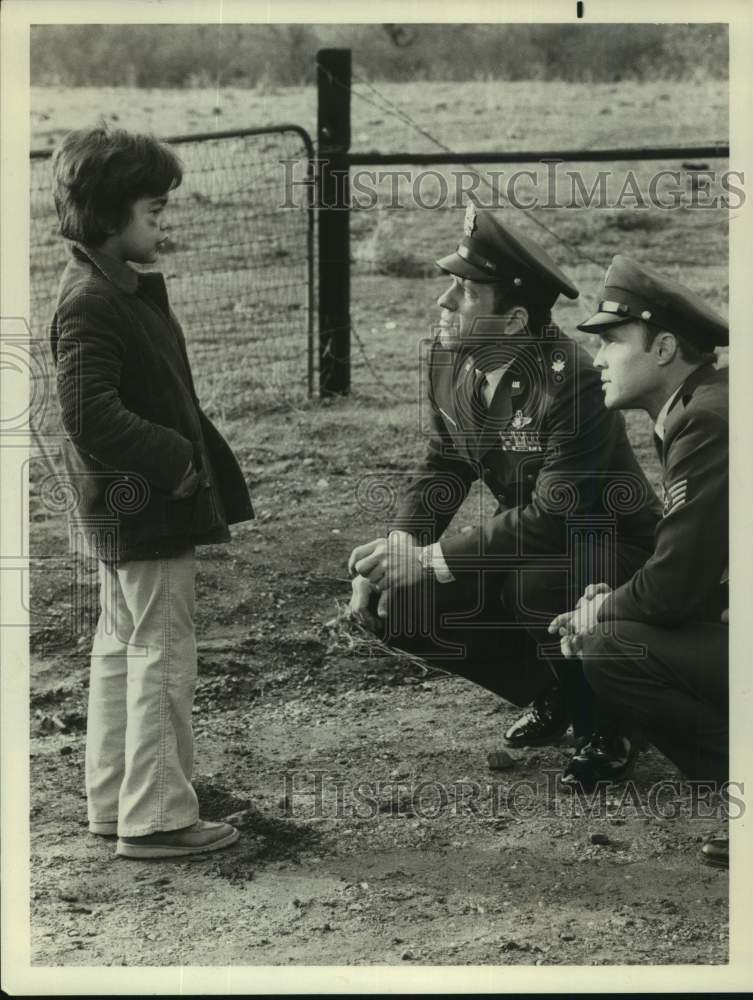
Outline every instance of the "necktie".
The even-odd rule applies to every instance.
[[[474,381],[473,394],[474,404],[484,415],[488,409],[488,402],[486,396],[486,389],[488,385],[487,377],[483,372],[476,370]]]

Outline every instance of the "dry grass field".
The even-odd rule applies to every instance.
[[[407,473],[423,451],[418,402],[418,346],[430,331],[443,281],[431,271],[432,259],[456,244],[462,230],[461,208],[420,209],[402,189],[400,207],[387,206],[384,180],[377,205],[352,217],[353,392],[348,399],[306,400],[305,302],[298,230],[268,209],[275,188],[267,176],[261,201],[251,173],[234,198],[217,197],[201,226],[191,215],[190,190],[176,205],[174,247],[163,263],[175,309],[186,327],[199,395],[240,457],[254,498],[258,520],[234,529],[233,545],[202,549],[198,584],[199,686],[196,707],[197,783],[206,817],[238,814],[243,837],[227,854],[185,864],[116,862],[111,844],[86,835],[83,766],[88,634],[70,634],[73,602],[95,603],[94,576],[87,570],[76,578],[66,545],[66,524],[32,497],[32,917],[33,961],[41,965],[516,964],[724,963],[727,955],[727,878],[696,863],[695,851],[715,820],[691,820],[685,792],[669,797],[666,819],[613,803],[610,816],[589,817],[554,793],[540,792],[522,812],[489,812],[492,783],[541,782],[567,760],[568,744],[516,754],[515,769],[500,776],[487,765],[515,711],[478,687],[337,640],[323,626],[348,594],[345,563],[352,546],[381,532],[381,524],[356,501],[359,480],[376,472]],[[429,150],[429,141],[393,114],[382,95],[452,149],[541,149],[707,142],[727,139],[727,95],[724,83],[582,85],[537,83],[399,84],[357,87],[353,100],[353,149]],[[558,308],[555,318],[569,335],[597,296],[600,277],[615,251],[630,254],[682,279],[724,310],[727,296],[727,213],[717,209],[635,207],[505,210],[526,232],[540,240],[582,289],[582,299]],[[293,122],[315,132],[314,90],[137,91],[32,89],[32,148],[51,148],[66,130],[101,119],[163,135]],[[480,810],[450,807],[434,818],[413,807],[399,784],[483,785]],[[336,782],[393,782],[367,818],[337,807]],[[254,245],[259,267],[247,265],[237,205],[251,218],[261,202],[271,243]],[[629,165],[644,192],[656,169],[681,169],[683,186],[691,182],[679,163],[612,164],[617,193]],[[640,789],[678,774],[653,751],[642,758],[635,777]],[[207,272],[227,277],[213,292],[224,319],[214,328],[191,316],[208,294]],[[635,449],[657,485],[657,471],[643,415],[629,415]],[[302,339],[289,367],[273,368],[283,329]],[[456,520],[455,531],[489,510],[487,499],[474,491]],[[323,814],[312,811],[315,771],[324,775]],[[583,178],[590,188],[596,169],[584,164]],[[34,333],[43,337],[44,316],[38,315]],[[274,269],[261,266],[279,249]],[[37,459],[31,480],[45,473]]]

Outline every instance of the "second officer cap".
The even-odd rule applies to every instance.
[[[479,282],[494,282],[509,283],[509,288],[520,288],[521,292],[547,293],[551,303],[561,293],[571,299],[577,298],[580,292],[554,262],[542,247],[516,230],[508,223],[503,224],[491,211],[479,209],[472,200],[467,207],[464,223],[464,234],[456,250],[435,262],[441,269],[453,275]]]
[[[598,304],[596,313],[577,327],[584,332],[598,333],[600,329],[631,320],[641,319],[682,337],[699,347],[710,350],[729,343],[728,322],[702,299],[685,286],[637,263],[628,257],[617,254],[605,274],[602,299]]]

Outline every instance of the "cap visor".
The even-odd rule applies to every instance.
[[[488,274],[481,270],[462,258],[457,253],[453,252],[440,259],[435,262],[438,267],[445,272],[466,279],[482,282],[499,281],[499,278],[490,279]]]
[[[596,332],[601,328],[624,323],[632,318],[629,316],[622,316],[611,313],[603,312],[598,312],[583,323],[577,324],[576,328],[584,332]]]

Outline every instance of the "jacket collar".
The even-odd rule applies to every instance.
[[[682,399],[683,407],[687,406],[697,388],[709,379],[713,379],[717,374],[718,370],[714,367],[714,362],[710,361],[693,370],[683,383],[679,386],[668,400],[657,419],[657,425],[661,422],[661,427],[655,425],[655,429],[661,441],[665,439],[667,431],[667,424],[674,414],[682,412],[677,407],[678,402]]]
[[[717,370],[714,366],[714,361],[709,361],[692,371],[678,390],[669,408],[667,415],[674,407],[680,397],[685,404],[690,400],[697,387],[707,380],[710,376],[713,377]]]
[[[131,294],[135,294],[138,288],[140,274],[127,264],[107,255],[101,253],[81,243],[74,242],[71,247],[73,256],[78,259],[83,257],[91,262],[103,276],[124,292]]]
[[[654,433],[660,440],[664,440],[665,424],[668,414],[684,387],[684,383],[681,383],[672,393],[667,399],[657,416],[654,427]]]

